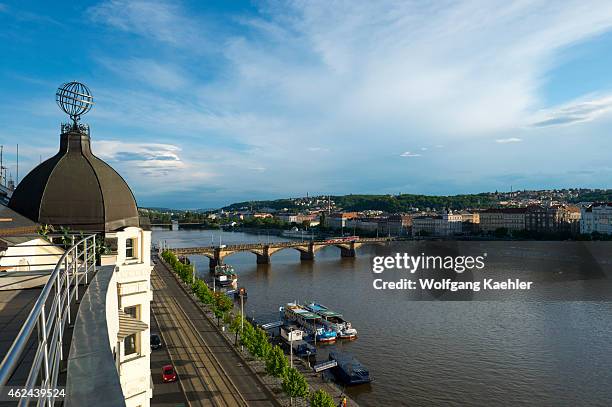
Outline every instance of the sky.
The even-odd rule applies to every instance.
[[[238,201],[324,194],[374,193],[381,194],[413,193],[442,195],[479,192],[572,187],[612,188],[612,2],[608,1],[350,1],[137,1],[61,2],[0,0],[0,142],[4,147],[4,162],[15,179],[16,146],[19,142],[19,178],[58,150],[60,123],[68,118],[55,104],[56,87],[73,80],[85,83],[92,90],[95,106],[81,121],[90,125],[93,152],[113,166],[130,183],[140,207],[212,208]]]

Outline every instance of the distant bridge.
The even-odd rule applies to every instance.
[[[309,241],[285,242],[244,244],[180,248],[168,249],[178,256],[185,255],[204,255],[210,259],[210,268],[213,269],[218,265],[222,264],[225,258],[235,253],[242,252],[250,252],[256,255],[258,264],[269,264],[271,255],[279,251],[286,249],[293,249],[299,251],[301,260],[313,260],[317,251],[328,246],[334,246],[339,248],[341,257],[355,257],[355,250],[360,247],[366,244],[378,244],[390,242],[399,239],[394,237],[386,237],[382,238],[362,238],[351,240],[333,239],[318,241]]]

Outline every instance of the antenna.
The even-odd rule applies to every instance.
[[[18,185],[19,183],[19,146],[17,143],[16,154],[16,184],[14,185]]]

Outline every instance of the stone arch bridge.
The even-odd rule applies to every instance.
[[[254,244],[244,244],[213,246],[178,248],[169,249],[178,256],[185,255],[202,255],[210,258],[210,270],[214,269],[215,266],[223,264],[225,258],[235,253],[242,252],[250,252],[255,254],[257,259],[257,264],[269,264],[271,256],[276,252],[287,249],[293,249],[299,251],[300,255],[300,259],[304,261],[313,260],[317,251],[328,246],[334,246],[339,248],[341,257],[355,257],[355,250],[365,244],[377,244],[389,242],[398,239],[391,237],[385,237],[383,238],[361,238],[348,241],[340,239],[334,239],[319,241],[279,242],[262,244],[258,243]]]

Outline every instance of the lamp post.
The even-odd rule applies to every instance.
[[[293,340],[293,336],[292,331],[293,333],[293,327],[291,327],[290,330],[290,367],[293,368],[293,349],[292,344]]]
[[[243,333],[244,327],[244,310],[243,293],[243,289],[241,288],[239,292],[240,296],[241,308],[241,334]],[[242,343],[241,348],[242,352],[244,347],[244,346]]]

